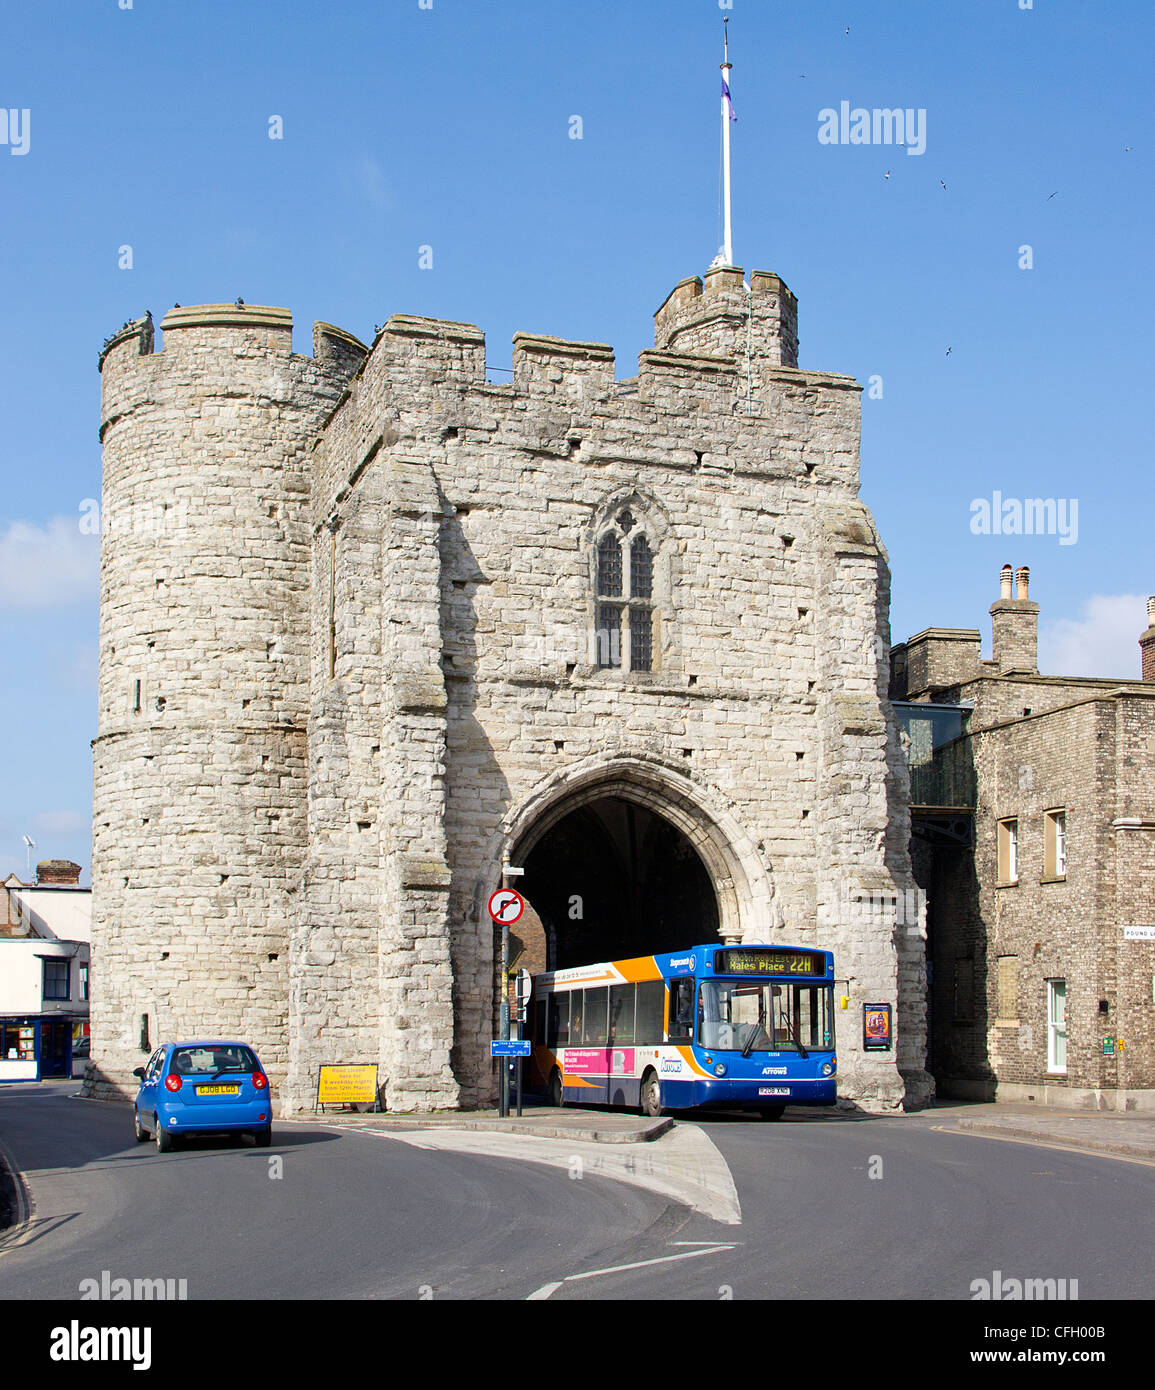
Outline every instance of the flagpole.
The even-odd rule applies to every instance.
[[[721,101],[721,112],[723,144],[724,222],[724,238],[723,249],[724,263],[728,266],[733,266],[731,210],[730,123],[730,113],[732,109],[732,101],[728,101],[729,73],[732,67],[728,59],[728,16],[724,21],[724,60],[721,66],[723,78],[723,91]]]

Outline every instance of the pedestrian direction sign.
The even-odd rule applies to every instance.
[[[529,1039],[521,1040],[491,1040],[491,1057],[529,1057],[531,1053],[531,1043]]]

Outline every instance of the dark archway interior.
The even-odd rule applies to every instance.
[[[611,796],[587,803],[560,819],[537,843],[523,861],[526,873],[517,885],[540,916],[546,930],[548,968],[555,969],[670,951],[718,939],[719,914],[715,892],[703,863],[683,832],[647,808],[621,797]]]

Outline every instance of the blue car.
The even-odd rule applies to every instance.
[[[135,1137],[140,1143],[154,1138],[159,1152],[169,1152],[181,1136],[193,1134],[252,1134],[257,1145],[265,1148],[271,1143],[272,1113],[268,1078],[251,1046],[237,1041],[192,1041],[165,1044],[156,1050],[145,1066],[133,1070],[141,1082],[134,1106]]]

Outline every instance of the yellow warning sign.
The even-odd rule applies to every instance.
[[[321,1065],[319,1073],[317,1099],[318,1104],[339,1104],[374,1103],[377,1099],[377,1079],[378,1067],[374,1065]]]

